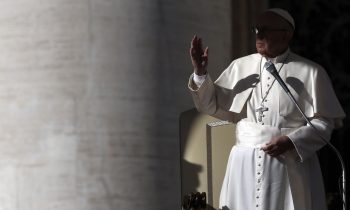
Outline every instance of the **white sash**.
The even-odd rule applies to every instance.
[[[267,125],[260,125],[253,122],[241,121],[237,123],[236,128],[236,145],[239,146],[244,146],[248,147],[259,148],[263,145],[270,141],[273,137],[275,137],[288,134],[295,130],[297,128],[280,128]]]

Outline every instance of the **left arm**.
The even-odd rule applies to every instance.
[[[266,153],[274,157],[278,156],[291,149],[295,149],[299,156],[301,163],[306,159],[314,154],[315,152],[326,144],[315,132],[313,128],[309,124],[301,127],[293,132],[285,136],[281,136],[273,138],[270,142],[267,143],[265,147],[262,148]],[[311,122],[316,128],[320,134],[322,136],[328,141],[330,140],[331,134],[334,128],[334,124],[333,120],[321,117],[316,117],[311,120]]]

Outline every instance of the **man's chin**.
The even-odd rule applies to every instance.
[[[262,56],[266,56],[266,50],[257,48],[257,53],[261,54]]]

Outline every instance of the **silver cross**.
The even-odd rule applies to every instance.
[[[262,104],[261,106],[254,111],[258,112],[258,122],[261,122],[262,121],[262,117],[264,117],[263,112],[268,111],[268,108],[263,106]]]

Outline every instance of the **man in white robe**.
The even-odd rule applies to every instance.
[[[214,83],[206,69],[208,58],[208,47],[203,51],[201,39],[196,36],[192,39],[190,53],[194,70],[189,81],[189,88],[192,94],[195,105],[198,110],[219,118],[237,123],[236,130],[236,144],[231,150],[220,196],[220,207],[224,209],[238,210],[327,210],[322,177],[316,151],[326,144],[306,122],[302,116],[275,79],[265,68],[265,62],[269,60],[273,63],[302,109],[323,137],[329,141],[333,129],[341,126],[345,114],[337,99],[325,70],[319,65],[293,53],[289,49],[288,44],[292,38],[295,25],[293,19],[287,11],[279,9],[269,9],[257,18],[255,29],[257,53],[234,60]]]

